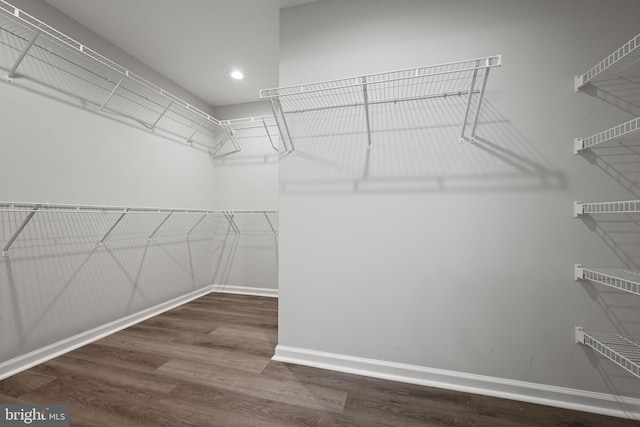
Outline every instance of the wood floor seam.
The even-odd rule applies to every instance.
[[[13,376],[0,382],[0,403],[17,404],[42,403],[68,403],[71,407],[71,426],[92,427],[260,426],[271,427],[307,426],[374,427],[378,426],[539,427],[640,427],[636,421],[403,383],[271,361],[278,339],[278,300],[274,298],[220,293],[212,293]]]

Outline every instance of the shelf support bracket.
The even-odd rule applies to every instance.
[[[295,149],[293,142],[290,135],[289,130],[281,104],[279,98],[272,98],[271,103],[274,116],[277,125],[279,129],[280,136],[282,140],[285,151],[285,154],[293,153]],[[291,148],[290,150],[287,146],[287,141]],[[280,122],[280,121],[282,121],[282,126]]]
[[[581,201],[574,201],[574,217],[576,218],[582,216],[584,213],[583,205]]]
[[[479,64],[476,60],[476,67],[473,73],[468,95],[465,113],[462,127],[461,134],[459,139],[459,143],[465,143],[465,133],[469,114],[474,90],[475,84],[477,77]]]
[[[151,234],[150,233],[149,239],[152,239],[154,236],[167,221],[172,215],[175,212],[172,210],[156,228]]]
[[[210,214],[207,212],[191,227],[187,233],[187,236],[189,236],[192,231]]]
[[[575,264],[574,267],[574,280],[578,281],[579,280],[583,280],[584,278],[584,269],[581,264]]]
[[[583,328],[581,327],[575,327],[575,343],[584,344],[584,336]]]
[[[584,148],[584,139],[580,138],[575,138],[574,141],[574,154],[579,154]]]
[[[2,256],[7,258],[8,252],[11,246],[34,216],[36,212],[39,208],[39,206],[35,206],[29,213],[27,216],[5,245],[2,250]]]
[[[150,128],[151,131],[153,131],[159,122],[165,115],[169,110],[173,104],[174,102],[175,101],[171,101],[154,122]]]
[[[276,234],[276,233],[275,229],[272,224],[268,217],[267,213],[265,211],[264,214],[266,220],[272,231],[275,236]]]
[[[7,76],[7,81],[11,82],[19,66],[26,56],[28,52],[35,43],[36,39],[38,38],[41,33],[41,29],[37,29],[31,39],[23,50],[10,70]]]
[[[193,139],[195,136],[200,130],[204,125],[206,120],[203,120],[197,127],[194,131],[189,137],[186,142],[189,144],[193,141]]]
[[[361,79],[363,92],[363,96],[365,113],[366,124],[368,144],[368,150],[372,150],[372,144],[370,127],[369,106],[368,98],[367,87],[366,77],[364,75]]]
[[[105,241],[111,233],[123,219],[129,210],[129,208],[125,208],[124,210],[117,219],[114,223],[109,229],[102,237],[99,241],[99,246],[103,246]]]
[[[114,95],[123,82],[125,78],[128,75],[124,74],[120,79],[116,85],[112,90],[107,98],[103,103],[99,109],[100,110],[97,111],[102,112],[103,110]]]
[[[277,153],[278,151],[278,149],[274,144],[271,136],[265,121],[263,118],[262,121],[264,128],[269,140],[271,146]]]
[[[224,215],[225,217],[236,234],[240,234],[240,231],[235,222],[233,219],[233,215],[231,213],[225,212],[224,211]]]
[[[236,151],[234,152],[238,152],[242,151],[238,143],[230,123],[226,122],[225,127],[229,136],[229,138],[232,142]]]
[[[587,83],[586,81],[586,77],[583,73],[583,75],[575,76],[574,79],[574,88],[575,92],[579,92]]]
[[[473,124],[471,131],[471,135],[470,137],[472,142],[476,141],[475,137],[476,129],[483,100],[489,75],[490,69],[490,60],[491,59],[487,58],[485,71],[480,92],[476,110],[475,112]]]

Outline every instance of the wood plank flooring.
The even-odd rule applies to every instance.
[[[270,361],[277,339],[277,299],[225,294],[210,294],[199,299],[16,375],[0,382],[0,403],[69,403],[71,407],[71,426],[172,426],[485,426],[489,427],[530,426],[598,426],[615,427],[640,426],[639,422],[488,397],[369,378]]]

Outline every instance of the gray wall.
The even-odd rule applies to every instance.
[[[349,109],[293,116],[289,124],[297,138],[297,154],[283,159],[280,165],[280,345],[640,398],[636,380],[573,342],[574,327],[640,336],[639,298],[572,280],[573,264],[639,269],[638,216],[573,219],[573,200],[622,200],[639,198],[637,140],[603,148],[579,157],[572,154],[573,137],[590,135],[639,115],[637,100],[623,103],[624,93],[573,93],[573,78],[637,34],[640,3],[634,0],[602,1],[564,0],[401,1],[327,0],[281,11],[280,86],[501,54],[505,65],[491,71],[477,144],[457,144],[461,107],[452,100],[431,102],[425,110],[402,112],[402,106],[376,107],[369,179],[362,178],[366,149],[362,118]]]

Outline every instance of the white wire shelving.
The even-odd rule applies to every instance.
[[[595,202],[586,203],[579,201],[574,201],[574,217],[590,214],[615,214],[636,213],[640,213],[640,200],[630,200],[628,201]]]
[[[587,85],[622,79],[627,82],[636,77],[640,63],[640,33],[583,74],[574,77],[574,88],[576,92],[583,90]],[[638,378],[640,378],[640,339],[616,334],[584,331],[582,327],[575,327],[575,342],[582,344],[594,350]],[[574,280],[579,281],[585,280],[638,296],[640,292],[640,271],[634,270],[589,267],[578,264],[574,264]],[[574,143],[574,154],[578,154],[597,145],[626,138],[637,133],[640,129],[640,117],[639,117],[585,138],[575,138]],[[629,200],[627,201],[595,202],[586,203],[574,201],[574,217],[581,217],[585,215],[640,213],[640,200]]]
[[[640,272],[636,272],[628,270],[597,268],[588,268],[576,263],[574,267],[574,276],[576,280],[588,280],[608,286],[634,294],[640,295]],[[621,201],[605,202],[585,203],[578,201],[574,201],[574,217],[579,217],[584,215],[640,213],[640,200],[632,200],[630,201]]]
[[[160,130],[176,137],[191,145],[197,144],[208,150],[215,149],[230,140],[237,152],[241,150],[229,127],[216,118],[145,79],[5,1],[0,0],[0,68],[7,70],[6,77],[10,82],[17,78],[25,77],[65,94],[79,99],[99,113],[117,114],[136,121],[151,131]]]
[[[631,67],[640,61],[640,33],[634,37],[583,74],[579,75],[575,77],[575,90],[578,91],[590,83],[602,78],[609,78],[613,76],[619,76]]]
[[[589,347],[638,378],[640,378],[640,339],[631,337],[625,337],[618,334],[591,332],[584,331],[582,327],[575,327],[575,342]]]
[[[607,142],[624,138],[634,134],[640,131],[640,117],[636,118],[606,130],[590,136],[586,138],[576,138],[574,142],[574,154],[578,154],[582,151],[597,145],[602,144]]]
[[[152,215],[156,219],[149,229],[147,238],[152,239],[165,227],[170,218],[182,215],[192,217],[191,221],[187,223],[184,231],[187,237],[208,218],[214,217],[227,223],[229,228],[236,234],[251,235],[274,235],[277,239],[278,231],[278,211],[272,210],[213,210],[143,207],[106,206],[102,205],[76,205],[41,203],[0,202],[0,214],[3,230],[8,237],[3,243],[1,255],[5,257],[9,255],[11,247],[34,219],[37,215],[76,215],[99,214],[106,218],[100,223],[102,230],[100,238],[96,240],[96,244],[103,245],[126,217],[137,215]]]
[[[354,77],[307,84],[260,90],[260,97],[271,101],[274,117],[280,133],[285,152],[289,154],[295,151],[295,136],[288,125],[288,117],[297,114],[321,110],[354,107],[361,109],[369,149],[373,147],[372,132],[373,112],[371,107],[380,104],[417,101],[431,98],[462,97],[465,103],[464,113],[459,122],[460,127],[459,142],[474,141],[483,99],[491,68],[502,66],[502,59],[500,55],[482,58]]]
[[[574,276],[575,280],[587,280],[640,296],[640,271],[634,270],[630,270],[603,268],[595,268],[585,267],[577,263],[574,267]]]
[[[270,115],[266,115],[226,120],[221,120],[221,124],[230,130],[230,134],[234,135],[238,145],[243,142],[252,142],[267,143],[274,152],[280,152],[277,145],[279,140],[280,134],[274,117]],[[218,157],[225,156],[239,151],[236,147],[236,150],[219,155]],[[213,151],[213,154],[216,155],[222,146],[222,144]]]

